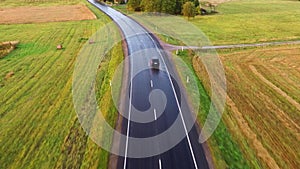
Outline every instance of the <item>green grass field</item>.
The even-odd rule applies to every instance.
[[[16,49],[0,61],[0,159],[0,168],[39,168],[44,165],[47,168],[107,168],[109,153],[103,150],[86,136],[78,121],[73,105],[72,98],[72,78],[74,66],[78,52],[89,37],[105,24],[111,20],[92,6],[88,5],[98,16],[98,20],[59,22],[35,24],[0,25],[0,37],[1,41],[19,40],[20,43]],[[118,44],[111,52],[107,59],[102,63],[98,73],[101,78],[97,79],[97,84],[98,88],[97,92],[98,100],[107,107],[107,112],[103,110],[109,123],[114,126],[117,112],[111,99],[101,99],[104,95],[109,98],[110,90],[107,86],[107,81],[112,78],[112,73],[120,61],[123,57],[121,44]],[[4,5],[27,5],[27,1],[14,2],[5,0]],[[64,1],[49,1],[49,3],[57,5],[64,4]],[[64,50],[56,50],[56,45],[63,43]],[[14,75],[7,79],[5,77],[7,73],[13,71]],[[34,5],[44,4],[44,1],[38,2]],[[77,1],[73,2],[67,1],[71,3],[77,3]]]
[[[300,25],[300,2],[295,0],[238,0],[221,4],[217,8],[218,14],[206,16],[198,16],[194,19],[190,19],[190,21],[202,30],[207,36],[213,44],[226,44],[249,43],[253,43],[271,41],[275,41],[300,40],[300,33],[299,29]]]

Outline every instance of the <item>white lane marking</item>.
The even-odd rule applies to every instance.
[[[162,169],[162,166],[161,159],[159,159],[159,169]]]
[[[154,116],[155,120],[157,120],[157,116],[156,109],[154,109]]]
[[[151,39],[153,43],[156,47],[157,52],[159,53],[165,66],[169,79],[169,81],[170,81],[174,96],[175,96],[176,101],[182,121],[186,135],[188,142],[190,150],[193,160],[195,168],[198,169],[197,163],[195,157],[192,146],[187,130],[186,125],[184,121],[183,115],[181,109],[179,105],[179,103],[175,90],[174,85],[171,79],[170,74],[168,70],[167,66],[163,57],[160,50],[158,48],[154,40],[151,36],[152,35],[147,34],[147,36]]]
[[[150,80],[150,85],[152,89],[153,87],[153,82],[154,81]]]

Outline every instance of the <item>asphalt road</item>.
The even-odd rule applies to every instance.
[[[127,100],[128,104],[128,119],[123,118],[122,127],[122,133],[127,136],[125,140],[121,140],[120,152],[124,155],[119,157],[117,168],[120,169],[193,169],[198,168],[204,169],[209,168],[202,145],[198,141],[198,134],[194,125],[188,133],[186,121],[190,121],[191,117],[186,101],[180,94],[180,85],[171,74],[175,75],[170,62],[166,53],[160,50],[161,46],[154,37],[146,30],[132,19],[109,7],[98,4],[92,0],[88,0],[90,2],[109,16],[120,28],[126,40],[128,47],[128,53],[130,57],[130,67],[129,88]],[[158,140],[146,145],[136,145],[129,140],[128,137],[143,138],[151,137],[162,133],[173,125],[179,116],[180,121],[177,125],[175,134],[184,135],[183,139],[171,149],[163,153],[153,156],[141,158],[130,158],[137,150],[142,152],[151,149],[160,149],[163,144],[167,144],[172,142],[172,135],[164,140]],[[155,106],[164,102],[164,97],[154,97],[154,103],[151,104],[149,100],[149,94],[156,89],[163,91],[166,100],[164,112],[159,113]],[[149,62],[152,57],[157,57],[160,61],[160,71],[149,69]],[[144,123],[138,122],[130,119],[142,119],[150,122]]]

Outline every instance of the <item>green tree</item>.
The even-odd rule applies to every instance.
[[[189,0],[175,0],[175,3],[174,14],[182,14],[182,7],[184,3],[188,1]]]
[[[182,8],[182,13],[183,15],[188,17],[189,20],[190,17],[194,17],[195,15],[195,4],[192,2],[189,1],[185,3]]]
[[[146,12],[157,12],[157,0],[142,0],[141,3],[142,10]]]
[[[161,13],[162,12],[164,0],[155,0],[155,7],[157,12]]]
[[[127,4],[127,6],[128,10],[135,11],[139,11],[141,7],[141,0],[129,0]]]
[[[161,0],[162,3],[161,10],[160,12],[165,13],[171,14],[175,14],[175,11],[174,13],[176,6],[176,0]]]
[[[199,0],[192,0],[194,1],[190,1],[192,2],[196,5],[194,6],[197,7],[201,4],[199,4]]]
[[[142,1],[141,5],[144,11],[149,12],[156,12],[163,13],[174,14],[176,4],[176,0],[142,0]]]

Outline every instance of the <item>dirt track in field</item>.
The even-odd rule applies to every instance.
[[[32,23],[55,22],[64,21],[83,20],[87,20],[96,19],[96,16],[84,5],[69,5],[65,6],[61,6],[39,7],[26,7],[6,8],[0,9],[0,24],[11,24]]]

